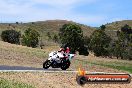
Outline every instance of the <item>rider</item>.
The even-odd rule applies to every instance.
[[[65,45],[63,46],[62,46],[60,50],[57,52],[61,52],[64,56],[64,58],[67,58],[70,52],[70,48],[66,45]]]

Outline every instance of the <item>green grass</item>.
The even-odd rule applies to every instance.
[[[101,61],[88,61],[80,60],[76,59],[76,60],[81,61],[85,64],[89,64],[102,66],[111,68],[120,70],[127,71],[131,73],[132,73],[132,63],[129,62],[129,63],[126,61],[122,62],[124,61],[105,61],[107,62]]]
[[[33,86],[28,84],[17,82],[11,81],[4,79],[0,79],[0,88],[36,88]]]

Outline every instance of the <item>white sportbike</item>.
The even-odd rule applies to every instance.
[[[71,63],[70,64],[70,60],[76,55],[74,54],[68,54],[67,57],[65,57],[66,55],[60,52],[54,51],[49,54],[49,58],[43,63],[43,67],[44,69],[48,69],[49,67],[56,68],[62,68],[60,69],[64,70],[68,69]]]

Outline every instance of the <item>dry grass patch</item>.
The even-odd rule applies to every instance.
[[[6,73],[0,73],[0,77],[1,77],[8,80],[13,80],[18,82],[27,83],[33,85],[37,88],[131,88],[132,86],[132,82],[129,84],[87,84],[83,86],[83,87],[77,84],[76,79],[76,73],[50,73],[36,72],[30,73],[32,72],[15,72],[17,73],[12,72],[8,73],[10,72]]]

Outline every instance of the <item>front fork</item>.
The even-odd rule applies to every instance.
[[[50,57],[48,59],[52,65],[53,62],[53,59]]]

